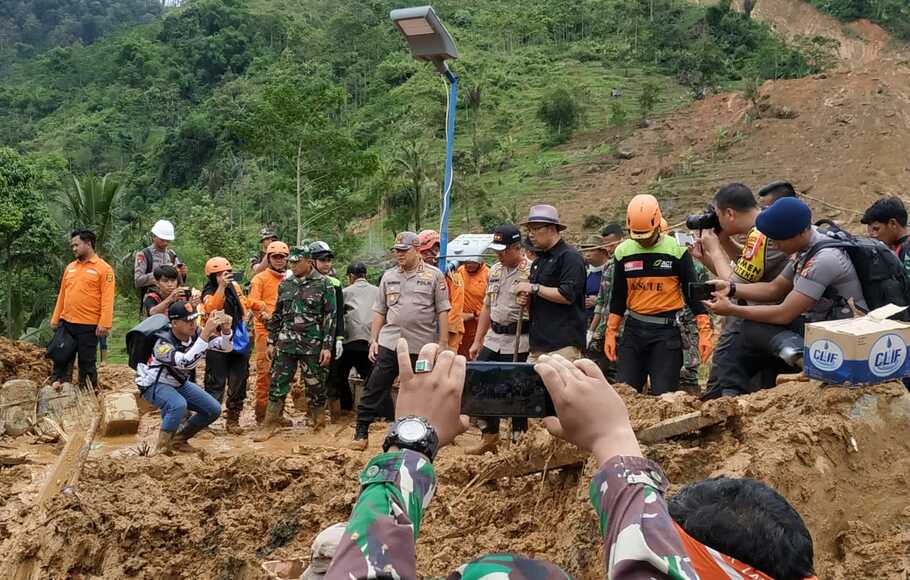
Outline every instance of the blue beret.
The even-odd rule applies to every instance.
[[[756,226],[758,230],[772,240],[786,240],[797,236],[809,227],[812,222],[811,209],[799,199],[791,197],[785,197],[779,199],[759,214],[756,220]]]

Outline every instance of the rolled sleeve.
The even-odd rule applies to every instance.
[[[794,290],[816,300],[821,299],[827,288],[833,284],[843,275],[849,271],[849,262],[839,249],[822,249],[802,268],[799,276],[794,279]]]
[[[387,297],[386,298],[387,288],[385,277],[382,278],[384,279],[380,281],[379,290],[376,300],[373,306],[373,311],[379,314],[384,315],[388,312]]]

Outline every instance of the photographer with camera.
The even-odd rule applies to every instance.
[[[251,348],[251,338],[245,324],[247,300],[240,285],[236,281],[231,263],[223,257],[213,257],[205,263],[205,271],[207,282],[202,291],[202,310],[204,315],[209,315],[216,311],[223,311],[232,318],[233,346],[230,352],[209,351],[206,355],[205,390],[220,403],[224,396],[227,385],[226,418],[226,431],[233,435],[242,434],[239,419],[246,396]],[[262,305],[256,302],[251,308],[255,312],[261,311]]]
[[[755,227],[756,219],[761,211],[751,190],[742,183],[730,183],[720,188],[714,196],[713,204],[707,213],[688,217],[686,224],[689,229],[701,231],[691,253],[720,279],[733,282],[740,287],[747,284],[772,281],[781,273],[788,261],[787,255],[772,246],[768,238]],[[776,375],[783,371],[779,362],[765,367],[760,366],[761,372],[750,380],[751,386],[743,384],[739,392],[721,393],[717,386],[722,377],[741,376],[739,368],[745,355],[739,339],[742,320],[735,316],[727,316],[724,320],[722,333],[715,348],[713,362],[703,399],[719,398],[722,394],[733,395],[773,386]],[[735,243],[734,238],[747,235],[745,245],[741,248]]]
[[[154,269],[154,277],[156,286],[147,292],[143,301],[142,310],[145,317],[157,314],[166,314],[170,305],[179,300],[190,302],[194,308],[198,306],[199,299],[193,297],[190,288],[178,285],[180,276],[176,268],[170,265],[162,265]]]

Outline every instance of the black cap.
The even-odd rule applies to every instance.
[[[366,275],[367,273],[367,266],[362,262],[356,261],[358,262],[352,262],[347,268],[347,274]]]
[[[761,188],[758,192],[758,197],[764,197],[780,190],[787,190],[787,197],[797,197],[797,194],[793,185],[787,181],[780,180],[778,181],[774,181]]]
[[[170,305],[168,309],[168,319],[171,320],[188,320],[187,321],[196,319],[199,315],[190,303],[182,300],[178,300]]]
[[[513,244],[521,241],[521,232],[516,226],[509,224],[504,224],[494,229],[493,234],[493,241],[488,247],[495,251],[503,251]]]

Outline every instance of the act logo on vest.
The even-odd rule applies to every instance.
[[[873,344],[868,357],[868,365],[871,372],[878,377],[886,377],[896,372],[902,368],[907,357],[907,349],[906,344],[902,338],[895,334],[887,334],[882,336]]]
[[[827,339],[823,339],[814,342],[810,347],[809,352],[810,358],[813,365],[820,370],[829,372],[834,371],[841,367],[845,360],[843,350],[835,343]]]

